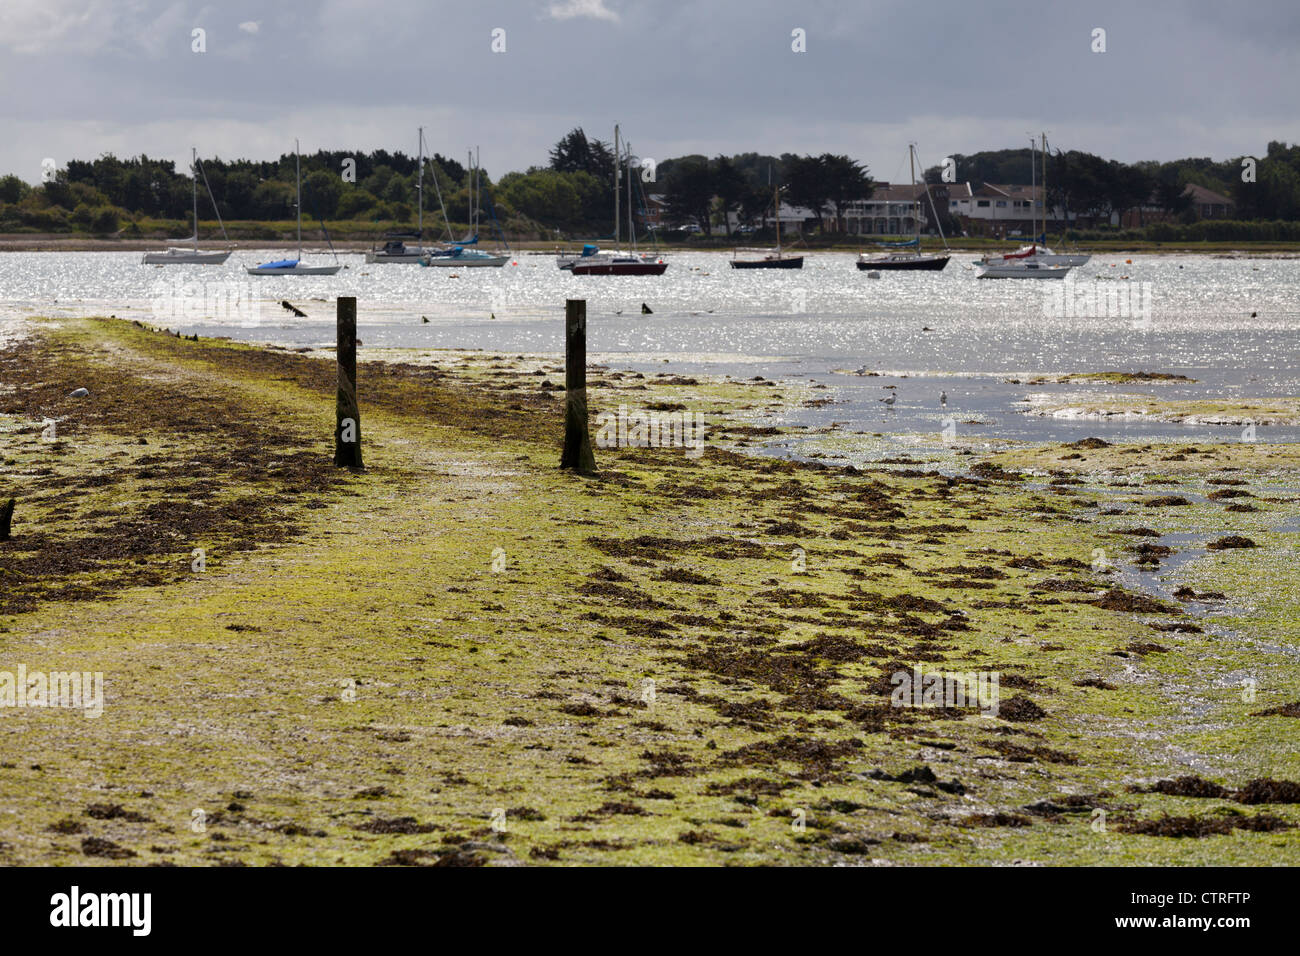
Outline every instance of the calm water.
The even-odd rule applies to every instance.
[[[569,296],[588,300],[589,352],[603,362],[645,370],[811,379],[826,383],[837,404],[794,412],[788,420],[886,432],[937,432],[950,415],[964,432],[990,438],[1071,439],[1094,433],[1113,440],[1235,438],[1241,427],[1065,419],[1024,414],[1025,399],[1080,401],[1117,392],[1184,398],[1239,398],[1300,395],[1300,260],[1102,254],[1072,273],[1074,294],[1119,288],[1151,306],[1147,316],[1107,315],[1104,303],[1082,318],[1044,310],[1055,282],[977,281],[971,255],[957,255],[942,273],[884,274],[874,281],[855,268],[853,254],[811,254],[800,272],[730,270],[725,253],[671,253],[664,277],[574,277],[555,268],[552,256],[521,255],[502,269],[435,269],[404,265],[365,265],[362,255],[340,255],[347,268],[334,277],[248,277],[241,268],[284,253],[243,249],[222,266],[142,266],[138,253],[0,253],[0,315],[102,313],[141,318],[184,331],[289,345],[332,345],[335,295],[357,295],[364,346],[479,348],[498,352],[562,354],[563,306]],[[1101,386],[1027,384],[1037,374],[1097,371],[1150,371],[1187,375],[1196,384]],[[257,300],[259,313],[223,319],[172,310],[205,294],[213,301]],[[1258,427],[1260,441],[1300,441],[1300,428]],[[297,320],[277,303],[286,298],[309,314]],[[893,391],[899,397],[891,410],[877,400]],[[878,378],[847,374],[862,367],[882,373]],[[950,397],[946,410],[937,403],[941,389]]]

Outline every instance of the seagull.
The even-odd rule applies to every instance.
[[[863,366],[856,370],[855,374],[860,376],[864,376],[867,372],[867,368],[864,364]]]
[[[877,400],[886,404],[886,406],[892,408],[896,401],[896,396],[892,394],[884,398]]]
[[[947,398],[946,391],[941,390],[940,401],[941,406],[946,406],[947,402]]]

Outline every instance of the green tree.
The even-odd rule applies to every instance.
[[[615,162],[611,148],[601,141],[588,138],[582,128],[575,128],[559,140],[549,153],[550,168],[559,173],[586,172],[600,179],[612,182]]]
[[[673,167],[665,184],[664,198],[666,206],[666,218],[673,224],[697,223],[708,237],[713,233],[710,212],[714,195],[714,177],[708,160],[701,156],[686,158]]]
[[[1152,176],[1140,167],[1120,163],[1113,160],[1107,164],[1105,180],[1105,193],[1110,209],[1117,214],[1122,223],[1124,213],[1135,206],[1139,207],[1149,199],[1155,184]]]
[[[31,187],[24,181],[13,175],[6,175],[0,178],[0,202],[11,203],[18,203],[30,193]]]
[[[728,238],[731,234],[730,213],[739,209],[749,187],[746,179],[728,157],[719,155],[711,164],[713,194],[717,197],[717,204]]]
[[[794,157],[786,164],[786,198],[791,204],[808,208],[817,220],[819,232],[822,228],[824,216],[830,201],[831,189],[822,158],[810,156]]]
[[[106,235],[116,233],[119,228],[119,218],[118,211],[110,206],[102,206],[95,210],[89,224],[90,231],[100,235]]]
[[[377,198],[365,189],[357,188],[352,188],[345,191],[338,202],[334,215],[340,218],[359,218],[364,217],[373,210],[378,202]]]
[[[817,157],[825,182],[826,199],[834,210],[838,231],[845,231],[844,214],[849,203],[870,198],[874,190],[867,168],[845,155],[827,154]]]

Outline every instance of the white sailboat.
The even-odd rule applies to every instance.
[[[423,246],[423,175],[424,171],[423,148],[423,127],[418,128],[419,139],[417,165],[418,175],[416,188],[418,216],[418,228],[417,247],[413,249],[407,246],[401,238],[390,238],[381,249],[373,249],[365,254],[365,261],[369,264],[392,263],[419,264],[428,253]]]
[[[342,268],[341,264],[318,266],[308,266],[301,263],[302,251],[301,224],[301,178],[299,148],[299,142],[295,141],[296,196],[298,255],[297,259],[283,259],[257,265],[246,269],[249,275],[334,275]]]
[[[987,256],[978,262],[983,268],[978,278],[1063,279],[1076,263],[1064,261],[1076,257],[1062,256],[1040,250],[1037,244],[1037,220],[1031,205],[1031,227],[1034,231],[1035,242],[1015,253]],[[1043,233],[1046,233],[1047,201],[1046,174],[1046,141],[1044,132],[1043,137],[1043,169],[1042,173],[1043,201]],[[1035,169],[1033,161],[1033,143],[1031,139],[1031,202],[1035,202],[1036,185],[1033,181]],[[1082,257],[1086,263],[1088,257]]]
[[[199,169],[196,149],[192,147],[192,183],[193,235],[187,240],[193,243],[192,248],[172,246],[163,251],[146,252],[142,259],[142,264],[164,265],[171,264],[220,264],[225,262],[231,253],[231,249],[221,250],[202,250],[198,249],[197,180]],[[209,187],[208,192],[224,236],[229,241],[213,196]]]
[[[619,140],[620,130],[616,124],[614,134],[614,183],[615,215],[614,248],[607,252],[599,251],[589,254],[585,252],[567,267],[560,261],[560,268],[578,276],[603,276],[607,275],[630,276],[663,275],[668,265],[655,255],[639,253],[636,248],[635,225],[631,189],[631,149],[627,148],[628,208],[630,254],[618,250],[620,235],[620,179],[624,162]]]
[[[503,267],[509,260],[511,256],[497,254],[470,247],[478,242],[478,231],[481,200],[480,166],[475,153],[471,151],[468,160],[469,221],[470,235],[460,243],[452,243],[446,247],[426,252],[421,261],[422,265],[433,267]]]

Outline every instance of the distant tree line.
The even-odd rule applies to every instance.
[[[866,166],[845,155],[768,155],[753,152],[726,156],[688,155],[651,162],[632,157],[632,209],[641,230],[650,217],[649,196],[657,197],[656,217],[667,227],[731,234],[733,221],[766,230],[773,214],[773,189],[779,185],[783,202],[806,210],[818,229],[832,222],[842,231],[848,204],[871,197],[874,186]],[[1049,203],[1097,220],[1154,205],[1185,226],[1197,218],[1184,189],[1193,182],[1232,198],[1238,220],[1300,222],[1300,147],[1271,141],[1251,176],[1243,177],[1242,158],[1217,162],[1207,158],[1126,164],[1081,151],[1051,151],[1048,158]],[[94,160],[71,160],[48,181],[33,187],[14,175],[0,177],[0,231],[138,233],[141,220],[165,220],[173,228],[188,228],[191,206],[190,171],[145,155],[122,159],[109,154]],[[613,147],[577,128],[564,135],[549,152],[547,164],[503,175],[498,182],[480,170],[483,198],[480,223],[495,217],[510,234],[534,239],[563,235],[602,237],[613,232]],[[354,153],[334,150],[302,156],[304,216],[410,229],[415,221],[417,158],[401,152]],[[274,223],[294,217],[294,156],[288,153],[273,161],[205,159],[200,162],[224,220]],[[425,160],[425,233],[435,238],[443,229],[437,197],[440,192],[451,224],[458,231],[469,216],[470,176],[466,166],[437,153]],[[1029,149],[956,154],[957,179],[973,183],[1028,183],[1031,177]],[[199,192],[200,219],[214,219],[202,181]],[[940,182],[942,169],[936,166],[925,171],[927,182]]]
[[[1096,220],[1114,214],[1121,218],[1128,212],[1152,206],[1186,225],[1197,219],[1186,189],[1189,184],[1201,185],[1234,201],[1237,219],[1251,221],[1300,221],[1300,146],[1270,141],[1264,156],[1215,161],[1208,158],[1190,158],[1161,163],[1150,161],[1126,164],[1077,150],[1050,152],[1047,162],[1049,204]],[[956,180],[979,185],[1031,182],[1030,153],[1029,149],[985,151],[968,156],[955,154]],[[926,182],[941,183],[943,167],[934,166],[925,171]],[[1038,157],[1032,175],[1040,176],[1042,157]]]

